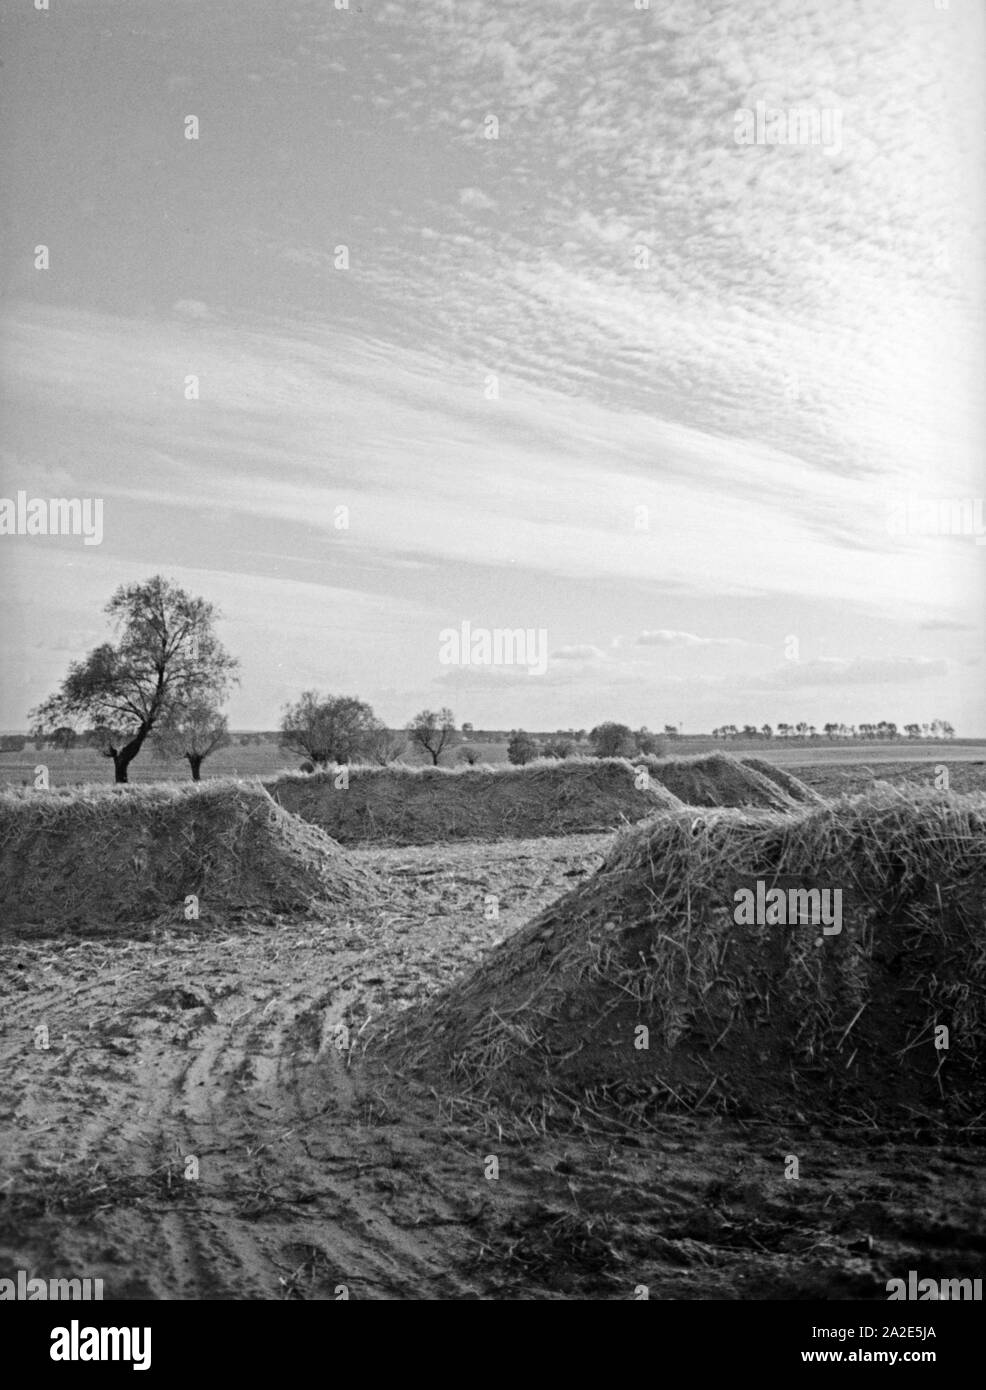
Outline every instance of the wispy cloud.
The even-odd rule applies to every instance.
[[[599,648],[590,644],[573,644],[555,649],[550,654],[550,661],[590,663],[596,663],[607,660],[607,654]]]
[[[945,676],[948,670],[948,664],[941,659],[900,656],[891,658],[824,658],[803,662],[790,662],[748,682],[753,686],[767,689],[801,687],[850,687],[860,685],[906,685]]]
[[[641,632],[636,639],[637,645],[671,647],[688,649],[714,647],[740,647],[751,645],[739,638],[721,638],[701,637],[691,633],[666,629]]]
[[[208,305],[199,300],[191,299],[178,299],[172,307],[174,312],[183,317],[200,320],[206,320],[212,318],[213,314]]]
[[[981,496],[983,339],[979,149],[982,12],[918,0],[776,0],[730,5],[399,0],[342,11],[305,0],[244,25],[239,4],[218,0],[192,42],[183,14],[134,0],[128,25],[105,30],[89,71],[77,65],[92,19],[68,6],[42,63],[26,17],[14,18],[11,101],[60,132],[41,148],[16,135],[7,172],[10,245],[52,244],[47,276],[16,251],[4,309],[5,484],[106,498],[106,538],[78,586],[44,573],[24,546],[5,552],[32,623],[88,633],[88,604],[118,577],[170,565],[204,575],[253,615],[241,639],[254,650],[292,603],[282,666],[351,682],[371,698],[423,701],[436,682],[459,681],[485,723],[586,723],[592,710],[653,723],[664,700],[717,723],[737,716],[732,702],[798,690],[874,702],[916,689],[931,716],[986,728],[969,652],[983,636],[982,546],[887,531],[889,504],[900,495]],[[436,671],[433,632],[470,615],[482,623],[550,629],[554,658],[543,681]],[[759,102],[839,109],[841,150],[736,143],[735,111]],[[269,723],[276,682],[260,677],[239,718]],[[160,70],[168,101],[135,100],[136,74]],[[764,672],[795,633],[805,660]],[[184,140],[184,112],[200,115],[201,139]],[[103,158],[107,120],[119,134],[111,164]],[[4,718],[16,725],[26,692],[16,691]],[[383,635],[388,605],[403,621]]]

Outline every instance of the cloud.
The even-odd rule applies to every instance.
[[[790,662],[759,678],[755,677],[747,680],[746,684],[755,689],[778,689],[796,687],[827,687],[881,685],[903,685],[947,676],[949,663],[941,659],[905,657],[891,658],[857,658],[821,658],[804,662]]]
[[[606,654],[599,648],[590,644],[574,644],[561,647],[551,652],[550,661],[594,662],[607,660]]]
[[[464,187],[459,191],[458,200],[460,205],[469,208],[479,210],[492,210],[497,206],[496,202],[480,189],[475,187]]]
[[[970,250],[980,244],[981,7],[902,0],[750,0],[749,5],[520,2],[388,0],[346,20],[307,0],[261,26],[226,23],[227,7],[191,38],[176,7],[151,28],[105,30],[91,92],[66,82],[57,63],[32,67],[28,106],[48,111],[60,137],[32,153],[29,121],[20,122],[8,196],[14,242],[33,246],[32,217],[53,186],[79,194],[58,230],[58,304],[42,301],[27,257],[13,278],[2,344],[5,436],[31,479],[70,469],[73,493],[106,496],[107,540],[86,575],[158,555],[273,578],[259,632],[276,630],[281,580],[417,603],[425,610],[352,675],[352,689],[432,688],[435,645],[426,632],[449,621],[448,604],[479,614],[494,592],[563,645],[544,680],[494,690],[480,719],[532,724],[524,700],[553,725],[620,713],[637,723],[675,699],[674,717],[735,720],[734,698],[780,655],[784,632],[801,632],[803,649],[872,663],[818,667],[818,717],[884,698],[872,654],[907,650],[919,662],[980,622],[982,555],[975,547],[887,533],[888,502],[905,495],[966,497],[981,490],[982,271]],[[736,145],[734,111],[757,104],[840,107],[843,151]],[[960,656],[951,665],[882,668],[959,726],[982,721],[982,691]],[[135,99],[135,75],[156,59],[182,95],[171,142],[161,143],[160,111]],[[94,135],[109,109],[126,112],[127,138],[111,170]],[[364,650],[354,605],[333,610],[340,651]],[[200,146],[182,141],[179,116],[213,93]],[[65,7],[59,25],[66,52],[86,43],[85,7]],[[258,115],[253,79],[309,141]],[[312,634],[305,661],[325,661],[319,605],[297,618]],[[31,595],[13,621],[30,631],[41,599]],[[67,586],[65,624],[85,616],[75,586]],[[616,631],[629,634],[600,659],[591,642]],[[197,374],[201,399],[186,402],[180,384]],[[779,697],[810,665],[775,678]],[[718,684],[671,680],[696,667]],[[334,246],[350,247],[350,269],[335,268]],[[349,529],[335,529],[336,505],[349,506]],[[186,231],[192,226],[198,247],[190,276]]]
[[[201,320],[210,319],[214,316],[208,305],[202,301],[194,299],[179,299],[172,306],[172,311],[183,317]]]
[[[955,620],[930,618],[920,622],[918,626],[921,631],[944,631],[963,632],[976,631],[975,624]]]
[[[799,461],[747,441],[729,441],[501,376],[499,399],[486,399],[483,374],[423,352],[294,324],[217,327],[195,355],[201,398],[190,408],[181,388],[188,365],[188,346],[168,325],[34,307],[8,319],[5,335],[7,393],[30,404],[35,392],[56,390],[78,446],[88,437],[89,487],[99,496],[111,481],[135,502],[186,509],[196,526],[203,507],[321,530],[338,542],[334,507],[350,506],[349,550],[518,568],[532,573],[662,582],[667,590],[716,597],[796,593],[874,613],[953,600],[961,584],[961,556],[945,572],[934,552],[916,551],[903,566],[896,540],[883,533],[880,549],[867,545],[867,486],[818,474]],[[741,638],[707,638],[671,627],[647,634],[641,645],[742,646]],[[743,482],[724,508],[721,494],[738,475]],[[845,529],[855,520],[862,528],[851,547]],[[841,521],[833,531],[829,517],[834,498]],[[635,526],[642,508],[649,519],[645,532]],[[967,567],[980,557],[969,547]]]
[[[302,247],[287,246],[282,248],[279,253],[282,260],[291,264],[310,269],[319,269],[330,263],[331,258],[324,252],[310,248]]]
[[[629,238],[632,229],[627,223],[618,219],[601,220],[588,211],[583,210],[578,216],[577,225],[593,237],[608,243],[617,243],[624,242]]]
[[[644,646],[661,646],[688,649],[692,648],[746,646],[751,644],[737,638],[713,638],[701,637],[688,632],[668,629],[648,630],[642,631],[636,639],[636,644]]]
[[[949,72],[949,109],[978,109],[977,20],[971,13],[942,15],[923,0],[875,0],[862,17],[854,0],[756,0],[749,6],[703,6],[699,16],[590,4],[578,18],[551,4],[499,7],[475,0],[432,6],[393,0],[370,36],[381,64],[399,61],[414,77],[394,82],[384,109],[416,133],[453,142],[448,157],[484,155],[485,188],[463,190],[510,212],[479,235],[446,236],[425,255],[390,238],[374,258],[382,279],[400,287],[425,342],[453,333],[462,350],[480,357],[493,337],[509,344],[512,370],[728,436],[757,437],[818,467],[861,476],[890,467],[913,477],[965,475],[981,457],[978,403],[963,387],[966,361],[978,360],[976,273],[960,274],[951,251],[976,239],[975,199],[961,196],[963,178],[979,179],[972,148],[950,125],[947,139],[935,136],[945,118],[935,85],[914,80],[914,70]],[[836,159],[816,148],[737,146],[733,113],[757,103],[837,110],[843,119],[844,149]],[[483,112],[498,112],[506,160],[486,159]],[[901,89],[913,118],[902,115]]]

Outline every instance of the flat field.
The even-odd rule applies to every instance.
[[[879,744],[835,744],[780,741],[721,743],[706,737],[684,738],[666,743],[666,756],[688,756],[713,751],[725,751],[738,756],[759,756],[786,768],[814,767],[855,770],[857,766],[876,766],[917,763],[930,771],[935,764],[986,763],[986,741],[968,741]],[[65,750],[49,748],[36,752],[30,746],[19,752],[0,752],[0,785],[31,785],[37,764],[48,766],[51,784],[60,786],[113,781],[112,762],[89,748]],[[296,770],[302,760],[282,750],[274,739],[258,744],[236,744],[218,751],[203,765],[203,778],[269,776],[284,770]],[[184,760],[159,761],[145,751],[130,766],[130,781],[141,783],[190,780],[189,767]],[[497,767],[507,764],[507,742],[475,743],[481,761]],[[415,765],[427,765],[428,757],[410,748],[402,760]],[[443,757],[443,766],[457,763],[455,753]]]

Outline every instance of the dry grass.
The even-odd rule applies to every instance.
[[[768,761],[757,757],[744,757],[740,760],[745,766],[752,769],[774,783],[796,804],[817,805],[821,803],[822,797],[798,777]]]
[[[659,783],[686,805],[709,807],[752,807],[785,810],[799,803],[818,801],[813,793],[796,778],[757,759],[739,759],[719,752],[692,757],[676,758],[658,758],[649,756],[640,760]]]
[[[902,1111],[962,1119],[984,1108],[980,1047],[986,1023],[986,796],[899,792],[885,788],[864,797],[788,812],[719,810],[700,817],[684,811],[667,813],[621,837],[597,874],[492,953],[474,973],[432,1002],[401,1017],[369,1047],[370,1072],[416,1076],[440,1093],[457,1097],[459,1114],[541,1129],[559,1118],[635,1131],[664,1109],[719,1108],[756,1114],[779,1107],[788,1117],[841,1109],[865,1126]],[[842,888],[843,932],[823,939],[818,926],[739,926],[733,918],[734,892],[759,878],[769,885]],[[936,1049],[934,1029],[949,1028],[949,1049]]]
[[[490,840],[590,833],[619,828],[680,804],[660,785],[643,786],[637,769],[624,759],[577,759],[540,760],[519,768],[471,768],[349,767],[348,786],[337,786],[338,774],[332,769],[312,775],[290,774],[267,784],[273,798],[304,819],[318,825],[340,843],[422,844],[464,839]]]
[[[373,875],[354,866],[327,835],[280,809],[259,784],[216,782],[201,785],[72,789],[58,792],[10,791],[0,794],[0,888],[6,925],[24,928],[113,927],[167,918],[182,923],[186,896],[197,895],[202,925],[238,911],[316,912],[325,907],[349,903],[373,893]]]

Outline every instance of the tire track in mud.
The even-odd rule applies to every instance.
[[[417,1288],[430,1263],[419,1255],[414,1239],[385,1217],[378,1204],[361,1191],[360,1176],[388,1159],[371,1156],[375,1141],[359,1132],[351,1084],[343,1059],[327,1036],[339,1010],[312,1003],[307,985],[294,990],[293,997],[256,1007],[210,1032],[189,1066],[175,1074],[168,1114],[169,1131],[182,1155],[199,1155],[201,1196],[216,1195],[217,1210],[203,1228],[197,1210],[171,1222],[171,1262],[177,1275],[187,1266],[236,1270],[241,1293],[268,1297],[301,1292],[296,1276],[300,1268],[322,1297],[343,1283],[354,1296],[371,1296],[374,1288],[399,1296],[403,1279],[410,1273]]]
[[[500,937],[562,891],[609,837],[365,852],[393,884],[386,909],[329,923],[245,922],[229,928],[158,927],[100,936],[0,938],[0,1264],[51,1275],[102,1277],[107,1298],[334,1298],[341,1284],[353,1298],[457,1298],[477,1295],[450,1270],[484,1196],[478,1153],[467,1158],[438,1144],[432,1118],[372,1116],[354,1086],[340,1024],[353,1044],[372,1015],[413,1003],[472,965]],[[489,891],[501,895],[506,917],[490,923],[483,912]],[[33,1028],[44,1023],[50,1034],[48,1051],[34,1048]]]
[[[229,928],[156,928],[96,937],[0,937],[0,1274],[19,1267],[46,1276],[101,1277],[107,1298],[335,1298],[341,1284],[353,1298],[632,1298],[636,1284],[650,1284],[652,1298],[884,1296],[881,1278],[936,1259],[952,1276],[977,1271],[983,1245],[981,1138],[947,1149],[855,1133],[849,1140],[802,1123],[789,1133],[710,1117],[668,1115],[651,1135],[570,1134],[508,1143],[437,1112],[437,1097],[401,1100],[399,1115],[361,1092],[339,1025],[359,1056],[359,1031],[382,1012],[412,1005],[471,968],[494,943],[562,894],[596,864],[609,836],[357,852],[392,885],[385,908],[328,923],[244,922]],[[794,1186],[780,1178],[782,1155],[810,1148],[809,1179]],[[500,1155],[500,1181],[484,1180],[488,1154]],[[51,1048],[35,1049],[34,1028],[46,1024]],[[499,898],[500,920],[486,920],[487,894]],[[198,1160],[198,1177],[184,1176],[189,1157]]]
[[[449,1288],[441,1262],[400,1219],[389,1219],[375,1177],[394,1161],[391,1146],[359,1121],[345,1058],[334,1045],[332,1029],[359,992],[324,991],[314,1006],[307,962],[269,998],[246,999],[270,965],[262,951],[253,971],[240,965],[240,988],[217,1001],[173,967],[155,981],[156,988],[120,1013],[115,989],[94,985],[47,989],[43,1001],[53,1048],[28,1059],[29,1081],[20,1103],[21,1143],[5,1145],[4,1168],[47,1236],[46,1257],[94,1272],[101,1238],[125,1247],[147,1297],[330,1297],[344,1284],[352,1297],[402,1297],[429,1284]],[[66,1242],[52,1228],[64,1212],[97,1217],[89,1240],[80,1226]],[[121,1063],[97,1083],[93,1059],[106,1041],[122,1050]],[[0,1067],[25,1066],[23,1031],[0,1046]],[[352,975],[360,959],[352,952],[321,961],[333,974]],[[34,1163],[39,1120],[47,1126],[46,1162]],[[109,1269],[104,1275],[108,1295],[115,1284]]]

